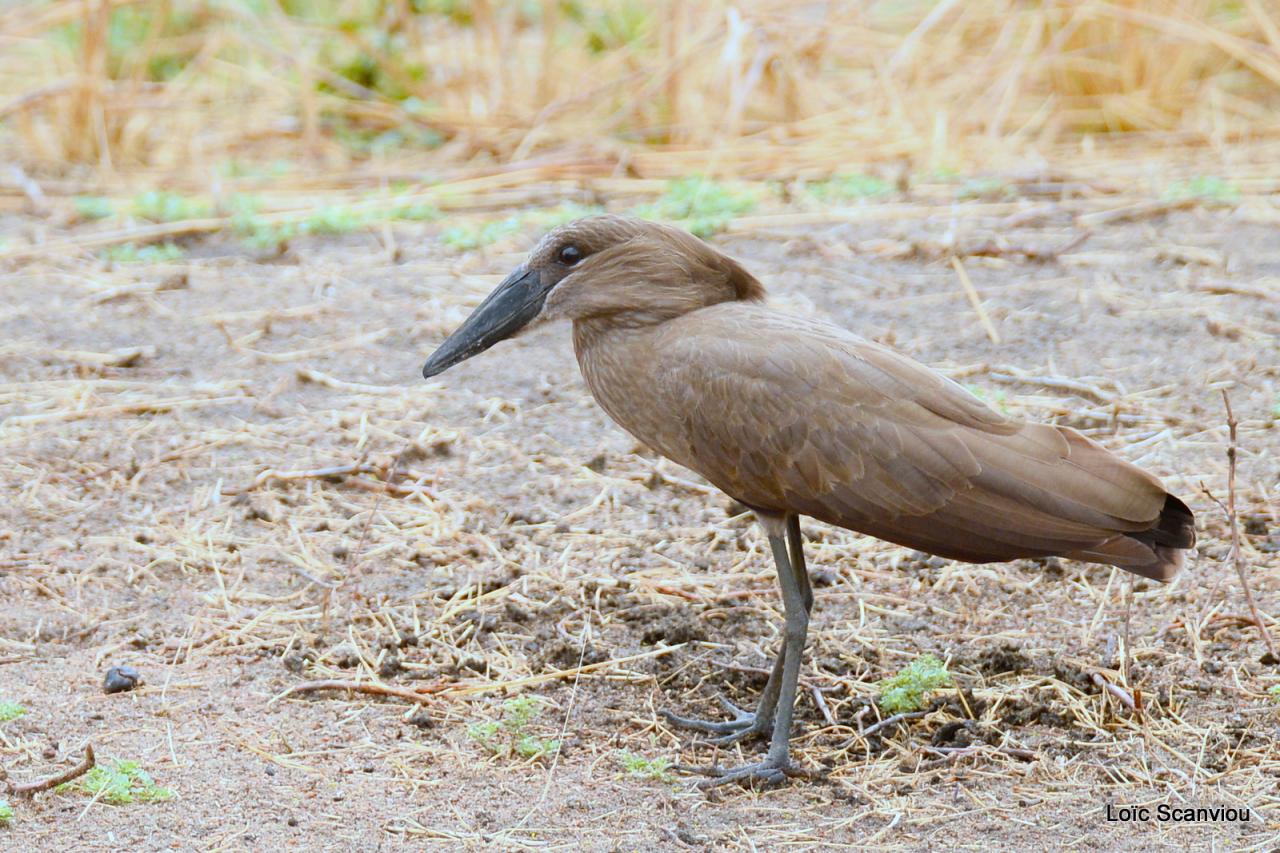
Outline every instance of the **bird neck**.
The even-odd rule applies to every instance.
[[[665,323],[629,326],[606,322],[601,317],[574,321],[573,338],[576,357],[584,380],[594,399],[617,424],[641,441],[660,449],[663,432],[654,417],[665,410],[655,395],[653,371],[655,357],[665,345],[664,334],[668,327]],[[663,451],[675,458],[679,458],[676,448]]]
[[[575,355],[585,370],[584,357],[588,357],[605,343],[605,350],[609,341],[624,337],[626,332],[633,331],[639,327],[637,323],[618,322],[618,315],[598,315],[585,318],[575,319],[572,326],[572,332]]]

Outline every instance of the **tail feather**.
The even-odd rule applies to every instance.
[[[1185,504],[1173,495],[1167,495],[1161,513],[1152,527],[1147,530],[1119,535],[1096,546],[1066,554],[1070,558],[1111,564],[1141,576],[1162,582],[1169,583],[1184,566],[1184,551],[1195,546],[1196,538],[1193,514]]]
[[[1150,531],[1155,545],[1167,546],[1178,549],[1189,549],[1195,547],[1196,539],[1193,513],[1182,501],[1172,495],[1167,495],[1161,514],[1156,524]]]

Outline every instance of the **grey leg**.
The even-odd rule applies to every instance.
[[[806,613],[811,613],[815,601],[803,551],[803,537],[800,529],[799,516],[794,514],[787,517],[787,534],[789,563],[798,580],[803,598]]]
[[[722,697],[718,697],[722,706],[734,719],[726,721],[709,721],[679,716],[665,710],[660,712],[667,721],[675,726],[717,735],[706,742],[713,745],[725,745],[757,736],[769,736],[773,733],[775,716],[787,654],[787,644],[784,640],[776,656],[768,679],[754,712],[748,712]],[[786,565],[777,562],[779,583],[785,597],[782,575],[786,570],[795,575],[800,586],[806,615],[813,609],[813,593],[805,564],[802,535],[799,526],[799,517],[791,514],[786,521],[787,556]]]
[[[748,782],[773,785],[782,783],[787,776],[808,775],[791,764],[789,746],[800,664],[806,640],[809,615],[806,596],[798,575],[793,568],[786,537],[779,531],[770,531],[769,539],[775,560],[785,611],[784,646],[779,658],[782,663],[770,749],[764,761],[732,769],[712,768],[687,768],[712,776],[700,787],[711,787],[730,782]]]
[[[771,735],[774,724],[774,719],[785,655],[785,645],[776,656],[767,682],[754,712],[744,710],[722,696],[716,697],[726,712],[733,715],[733,719],[725,721],[712,721],[680,716],[666,710],[659,712],[667,722],[675,726],[716,735],[704,742],[713,745],[725,745],[755,737]]]

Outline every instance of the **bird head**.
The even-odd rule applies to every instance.
[[[512,272],[432,354],[422,370],[428,379],[543,321],[555,319],[583,320],[598,319],[624,326],[650,325],[721,301],[763,298],[764,291],[759,282],[734,261],[697,238],[678,228],[633,218],[604,215],[576,220],[550,231],[531,252],[525,263]]]

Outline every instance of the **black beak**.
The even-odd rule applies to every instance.
[[[481,303],[462,325],[447,338],[428,359],[423,369],[423,378],[430,378],[512,336],[536,317],[542,309],[548,289],[542,287],[538,273],[521,267],[511,274]]]

